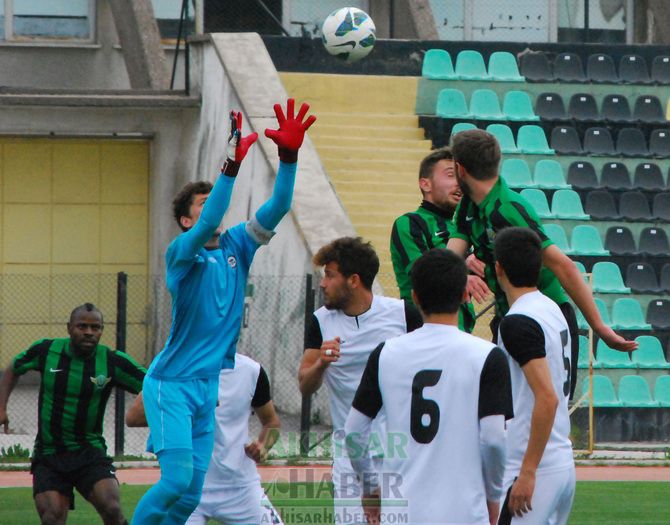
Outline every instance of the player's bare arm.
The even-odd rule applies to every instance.
[[[319,349],[309,348],[305,350],[303,356],[298,373],[299,387],[302,394],[307,395],[315,393],[321,386],[323,379],[323,375],[330,364],[339,360],[340,352],[340,339],[338,337],[332,340],[324,341]]]
[[[12,364],[9,364],[5,369],[0,380],[0,425],[2,425],[5,434],[9,433],[9,421],[7,411],[8,400],[18,380],[18,375],[14,374]]]
[[[262,425],[262,428],[256,440],[246,445],[245,444],[245,454],[257,463],[265,461],[268,453],[276,442],[279,436],[280,422],[279,418],[275,410],[273,402],[269,402],[259,407],[253,408],[257,416]]]
[[[478,303],[483,303],[491,293],[487,285],[479,276],[479,274],[483,275],[485,264],[474,257],[474,261],[470,259],[470,266],[474,266],[475,270],[469,267],[470,270],[475,272],[476,275],[473,274],[469,275],[466,288],[470,296]],[[447,249],[465,258],[470,246],[468,242],[462,239],[453,237],[448,240]]]
[[[125,418],[126,425],[130,427],[144,427],[149,426],[145,415],[142,392],[140,392],[126,413]]]
[[[530,433],[527,447],[518,477],[511,490],[509,501],[509,509],[512,514],[519,517],[532,510],[531,502],[535,486],[535,474],[543,454],[553,426],[555,415],[559,401],[553,387],[550,371],[546,358],[537,358],[527,362],[522,368],[525,377],[534,395],[535,399],[531,420]]]
[[[555,245],[551,245],[543,250],[543,265],[550,269],[556,276],[565,290],[580,310],[589,324],[598,335],[611,348],[625,352],[636,350],[638,344],[634,341],[630,341],[617,334],[603,322],[593,298],[591,291],[585,283],[575,264]]]

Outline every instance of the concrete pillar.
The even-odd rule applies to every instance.
[[[108,0],[112,11],[130,82],[132,89],[151,89],[160,90],[169,88],[169,69],[161,43],[158,27],[154,14],[151,0]]]
[[[393,38],[403,39],[438,40],[438,34],[429,0],[391,0],[393,4]],[[369,14],[375,22],[378,38],[388,38],[392,35],[390,29],[391,19],[391,2],[387,0],[370,0]]]
[[[665,0],[649,0],[649,11],[651,11],[653,18],[653,25],[654,31],[652,44],[666,44],[670,43],[670,4]]]

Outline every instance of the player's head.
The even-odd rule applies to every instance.
[[[433,151],[422,160],[419,169],[419,185],[423,198],[427,201],[449,212],[453,212],[463,196],[455,174],[453,156],[450,148],[444,147]]]
[[[451,137],[451,148],[455,164],[456,175],[463,192],[467,195],[471,194],[471,177],[475,181],[486,181],[494,179],[498,176],[498,170],[501,158],[500,146],[495,136],[481,129],[472,129],[457,133]]]
[[[537,286],[542,264],[542,252],[541,241],[538,235],[529,228],[509,227],[499,231],[494,241],[495,270],[499,282],[503,288],[507,292],[510,287],[521,288],[532,288]]]
[[[379,269],[379,259],[371,243],[363,241],[360,237],[341,237],[324,246],[314,255],[313,260],[315,265],[324,267],[324,275],[320,283],[324,296],[325,306],[329,309],[345,309],[350,303],[356,294],[362,292],[370,292],[375,277]]]
[[[68,332],[72,349],[78,355],[89,355],[93,353],[102,335],[104,327],[102,312],[93,303],[85,303],[72,310],[67,327]]]
[[[175,197],[173,200],[173,215],[179,226],[183,231],[187,231],[196,223],[200,216],[204,204],[212,189],[212,183],[205,181],[197,181],[186,184]]]
[[[412,292],[414,301],[419,307],[424,315],[451,313],[456,313],[461,303],[467,299],[466,294],[467,270],[463,258],[449,250],[434,248],[425,253],[415,261],[410,274],[412,285]]]

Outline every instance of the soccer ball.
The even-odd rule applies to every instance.
[[[355,7],[345,7],[331,13],[325,20],[322,27],[322,38],[325,49],[331,54],[349,63],[353,63],[367,56],[372,50],[376,40],[375,33],[376,29],[373,21],[367,13]]]

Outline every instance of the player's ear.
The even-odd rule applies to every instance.
[[[191,223],[193,222],[191,218],[186,216],[181,216],[179,220],[179,222],[182,227],[182,229],[187,230],[191,228],[193,224]]]
[[[431,191],[432,187],[432,181],[427,177],[422,177],[420,178],[419,179],[419,187],[422,192],[427,192]]]
[[[498,261],[496,261],[495,264],[495,273],[498,280],[504,275],[504,271],[502,267]]]

